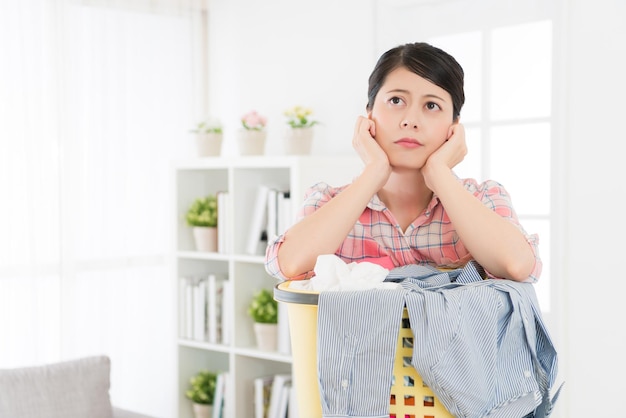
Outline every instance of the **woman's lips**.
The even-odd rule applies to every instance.
[[[402,138],[394,142],[401,146],[408,148],[416,148],[422,146],[420,142],[415,139],[411,138]]]

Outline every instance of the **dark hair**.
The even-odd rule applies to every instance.
[[[367,111],[370,111],[373,107],[375,99],[388,74],[397,68],[404,67],[447,91],[451,96],[453,104],[453,120],[457,120],[465,100],[464,89],[464,73],[462,68],[456,60],[446,52],[427,43],[409,43],[390,49],[381,56],[369,78]]]

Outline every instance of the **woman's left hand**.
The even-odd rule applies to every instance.
[[[423,173],[428,187],[432,189],[429,179],[431,179],[443,169],[450,170],[462,161],[467,154],[467,147],[465,139],[465,130],[463,125],[459,123],[455,123],[449,128],[448,137],[439,148],[430,155],[423,169]]]
[[[459,123],[455,123],[450,127],[446,141],[427,159],[427,164],[433,162],[437,164],[445,164],[448,168],[452,168],[461,162],[467,154],[467,147],[465,139],[465,130],[463,125]]]

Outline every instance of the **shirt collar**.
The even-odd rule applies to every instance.
[[[387,208],[384,203],[380,199],[376,193],[370,200],[367,205],[369,209],[382,212]],[[432,212],[433,208],[439,203],[439,198],[434,194],[426,209],[427,212]]]
[[[370,200],[367,206],[371,210],[383,212],[386,208],[385,204],[381,200],[376,193]],[[431,213],[435,206],[441,201],[434,193],[432,198],[426,209],[426,213]],[[462,181],[454,171],[453,174],[457,180],[457,181],[462,182]]]

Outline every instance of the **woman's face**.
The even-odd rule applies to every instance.
[[[453,105],[451,97],[447,91],[412,72],[404,67],[400,67],[390,72],[377,95],[369,116],[376,124],[375,139],[386,153],[393,167],[420,168],[424,165],[428,157],[448,139],[453,121]]]

